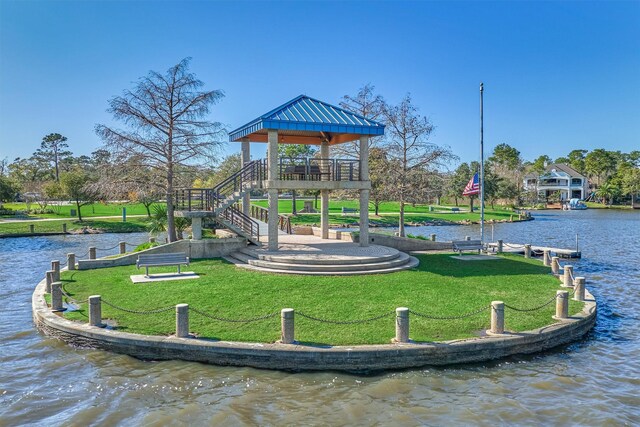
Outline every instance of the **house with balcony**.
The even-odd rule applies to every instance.
[[[568,201],[571,199],[579,199],[583,200],[587,197],[589,188],[588,178],[566,164],[554,164],[547,165],[545,172],[539,175],[535,174],[527,174],[524,178],[524,189],[527,191],[532,191],[536,193],[539,199],[549,201]]]

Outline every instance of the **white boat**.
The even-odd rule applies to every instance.
[[[588,208],[586,204],[582,201],[580,199],[574,198],[567,202],[569,203],[563,204],[563,210],[584,210]]]

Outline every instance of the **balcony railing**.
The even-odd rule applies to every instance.
[[[279,159],[278,170],[278,179],[283,180],[314,181],[360,181],[360,161],[352,159],[312,158],[289,158],[283,157]]]

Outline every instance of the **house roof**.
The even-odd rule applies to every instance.
[[[230,141],[239,141],[246,137],[253,142],[267,142],[267,130],[273,129],[278,130],[278,143],[317,144],[326,141],[331,145],[357,140],[361,135],[376,136],[384,134],[384,125],[343,109],[305,95],[301,95],[295,98],[231,132],[228,137]]]
[[[559,164],[553,163],[555,164],[548,165],[546,169],[546,173],[553,171],[554,169],[557,170],[567,173],[569,176],[573,177],[577,177],[586,178],[586,177],[568,165],[566,164]]]

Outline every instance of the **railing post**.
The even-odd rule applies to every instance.
[[[564,319],[568,318],[568,291],[558,290],[556,296],[556,315],[553,317],[556,319]]]
[[[31,233],[33,234],[35,231],[35,226],[34,224],[30,224],[29,226],[30,232]]]
[[[51,285],[51,309],[55,312],[64,311],[62,300],[62,282],[53,282]]]
[[[395,342],[401,343],[405,343],[409,342],[409,309],[405,307],[396,308],[396,321]]]
[[[53,277],[55,282],[60,281],[60,261],[58,260],[54,260],[52,261],[51,262],[51,270],[55,271],[54,272],[54,276]]]
[[[46,285],[45,289],[46,293],[51,293],[51,284],[57,280],[54,280],[55,271],[53,270],[47,270],[45,274]]]
[[[431,234],[430,236],[430,240],[433,242],[437,241],[436,240],[436,234]]]
[[[281,310],[281,342],[284,344],[293,344],[295,341],[295,331],[294,318],[295,314],[294,309],[286,308]]]
[[[76,257],[74,253],[68,253],[67,256],[67,269],[70,270],[75,270],[76,268]]]
[[[119,253],[121,254],[125,254],[126,252],[126,242],[119,242]]]
[[[192,209],[191,191],[191,189],[189,189],[188,191],[187,189],[188,203],[188,211],[191,211]]]
[[[176,304],[176,336],[180,338],[185,338],[189,337],[189,304]]]
[[[547,249],[546,248],[543,252],[543,262],[544,266],[550,266],[551,264],[550,251]]]
[[[91,260],[95,260],[96,258],[96,247],[90,247],[89,250],[89,259]]]
[[[503,240],[499,239],[497,242],[497,253],[502,253],[503,251],[503,244],[504,246]]]
[[[574,300],[583,302],[585,299],[585,281],[586,281],[585,277],[576,277],[574,281],[574,289],[575,291],[574,296]]]
[[[571,265],[565,265],[563,270],[563,285],[566,287],[572,287],[573,285],[573,266]]]
[[[67,233],[67,225],[68,224],[64,223],[62,225],[62,231],[63,233]]]
[[[527,258],[531,258],[531,245],[529,244],[525,244],[524,247],[524,257]]]
[[[559,264],[559,257],[555,256],[551,258],[551,265],[552,273],[555,274],[559,274],[560,267]]]
[[[88,298],[89,322],[90,326],[95,326],[102,327],[101,302],[101,295],[93,295]]]
[[[492,301],[491,306],[491,325],[490,334],[504,334],[504,302],[500,301]]]

